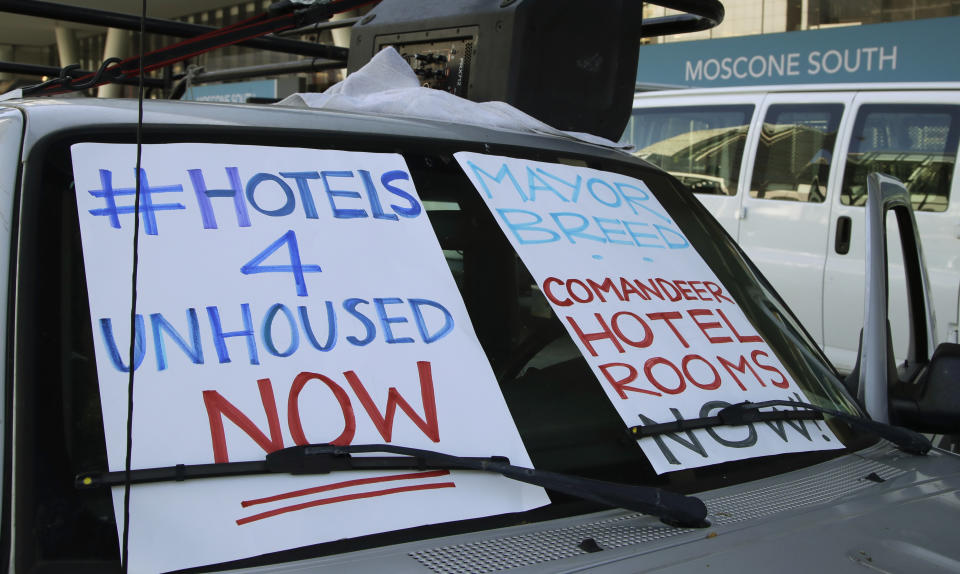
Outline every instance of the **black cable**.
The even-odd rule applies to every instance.
[[[117,77],[132,77],[135,73],[162,68],[212,50],[235,44],[271,33],[304,26],[316,20],[328,19],[335,14],[370,2],[370,0],[337,0],[277,15],[269,13],[264,13],[229,26],[146,53],[141,52],[137,57],[128,58],[104,70],[110,79]],[[56,83],[32,86],[32,95],[51,95],[68,91],[70,87],[64,87]],[[87,75],[76,79],[89,80]],[[103,80],[99,83],[106,83],[111,80]]]
[[[141,24],[138,16],[123,13],[39,0],[0,0],[0,12],[24,15],[107,28],[115,28],[132,31],[139,31]],[[250,48],[304,56],[343,60],[347,59],[347,49],[334,46],[322,45],[291,39],[275,37],[262,37],[242,41],[242,45]],[[148,18],[146,22],[146,31],[153,34],[170,36],[180,38],[191,38],[211,32],[215,27],[164,19]],[[83,4],[75,1],[70,4]]]
[[[136,322],[139,232],[139,212],[141,185],[141,177],[144,77],[143,62],[146,12],[147,0],[142,0],[139,45],[138,115],[136,133],[136,155],[134,217],[131,301],[128,391],[125,468],[122,546],[121,551],[121,569],[124,574],[128,573],[128,560],[131,482],[133,418],[134,402],[134,383],[136,340]]]

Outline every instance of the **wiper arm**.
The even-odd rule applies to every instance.
[[[929,440],[921,434],[905,428],[883,423],[805,402],[785,400],[771,400],[755,403],[747,401],[731,405],[718,411],[715,416],[697,418],[650,425],[639,425],[627,429],[636,438],[652,437],[666,433],[723,426],[741,426],[757,422],[791,420],[813,420],[822,419],[824,414],[839,418],[865,431],[872,433],[897,445],[899,449],[912,454],[925,455],[932,446]],[[805,410],[790,410],[759,411],[760,409],[774,406],[792,407]]]
[[[685,527],[708,527],[706,506],[699,498],[678,494],[655,487],[621,484],[511,465],[506,457],[460,457],[433,451],[383,444],[337,446],[329,444],[315,444],[285,448],[268,454],[264,461],[189,465],[131,470],[129,478],[131,484],[149,483],[190,479],[280,473],[297,475],[322,474],[339,471],[360,470],[413,469],[471,470],[497,473],[509,478],[608,506],[622,508],[655,516],[671,525]],[[125,484],[127,479],[124,471],[79,474],[75,480],[75,486],[82,489]],[[351,454],[380,452],[401,455],[380,457],[369,456],[355,457]]]

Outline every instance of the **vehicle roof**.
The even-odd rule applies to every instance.
[[[480,127],[446,122],[364,113],[356,113],[271,105],[161,100],[144,100],[144,126],[169,128],[178,126],[191,127],[203,126],[332,132],[345,136],[367,136],[374,134],[389,137],[441,140],[514,146],[549,150],[560,153],[587,154],[631,161],[633,156],[618,150],[591,144],[579,140],[549,135]],[[24,149],[29,149],[40,139],[53,133],[75,129],[131,126],[137,124],[138,102],[134,99],[58,98],[36,98],[0,102],[0,108],[19,109],[25,118]]]
[[[901,91],[960,91],[960,82],[902,83],[849,83],[825,84],[769,85],[707,88],[685,88],[649,91],[635,93],[635,100],[676,97],[686,97],[716,95],[741,95],[746,94],[828,92]]]

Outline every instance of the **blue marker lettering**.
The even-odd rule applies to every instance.
[[[305,281],[304,272],[319,273],[323,271],[319,265],[302,263],[296,236],[293,230],[289,230],[247,263],[241,266],[241,274],[246,275],[279,272],[289,272],[293,274],[297,296],[304,297],[308,295]],[[269,256],[278,250],[283,244],[287,244],[290,265],[266,265],[262,264]]]
[[[648,228],[652,226],[647,223],[627,221],[625,219],[622,223],[630,236],[638,247],[665,248],[665,246],[659,243],[647,243],[639,241],[641,238],[658,240],[659,235],[652,233],[643,233],[635,230],[632,226],[644,227]]]
[[[453,329],[454,321],[449,311],[442,305],[436,302],[430,300],[413,298],[409,300],[414,319],[423,341],[428,344],[432,343],[444,337]],[[432,333],[431,333],[427,325],[422,309],[424,306],[436,309],[440,311],[444,318],[444,325]]]
[[[359,311],[355,308],[360,304],[370,304],[365,300],[357,298],[351,298],[343,301],[343,308],[361,322],[365,328],[366,333],[363,339],[359,339],[351,335],[346,337],[347,341],[356,346],[364,346],[373,341],[376,335],[376,331],[374,323]]]
[[[316,349],[323,352],[333,349],[336,343],[337,337],[337,323],[332,301],[326,301],[325,304],[327,318],[328,330],[326,342],[322,345],[317,341],[312,329],[306,306],[298,306],[298,310],[303,331],[311,345]]]
[[[121,354],[117,346],[113,333],[111,321],[109,318],[100,318],[101,333],[109,356],[113,365],[118,371],[125,372],[129,372],[129,367],[124,364]],[[135,318],[134,371],[141,365],[145,354],[144,335],[145,326],[143,316],[138,313]]]
[[[654,224],[654,227],[670,249],[676,249],[688,247],[689,243],[685,237],[677,230],[665,227],[658,224]],[[677,238],[681,241],[676,243],[670,241],[667,235],[671,235]]]
[[[359,192],[347,190],[336,190],[331,188],[328,178],[353,178],[354,174],[350,171],[322,171],[321,176],[334,217],[340,219],[364,218],[369,216],[363,209],[349,209],[337,208],[334,197],[360,198],[361,196]]]
[[[394,170],[384,173],[381,177],[381,184],[391,193],[405,200],[409,203],[409,207],[404,207],[392,204],[390,206],[396,214],[402,217],[412,218],[417,216],[422,212],[422,208],[419,202],[410,194],[402,189],[392,185],[393,181],[400,180],[409,181],[410,177],[408,173],[400,170]]]
[[[250,365],[260,365],[256,344],[254,328],[248,303],[242,303],[241,312],[244,330],[224,333],[217,306],[207,306],[207,310],[219,363],[227,363],[231,362],[225,343],[227,338],[236,337],[244,337],[246,341]]]
[[[263,319],[261,328],[263,341],[268,352],[273,355],[279,357],[287,357],[293,354],[299,346],[299,334],[296,322],[292,312],[284,305],[280,303],[276,303],[269,308]],[[276,348],[273,338],[273,327],[274,319],[280,311],[286,317],[290,332],[290,342],[286,350],[281,352]]]
[[[537,171],[545,176],[571,188],[572,192],[570,199],[571,203],[577,203],[581,189],[582,183],[582,176],[577,174],[575,181],[571,183],[555,175],[540,168],[537,168]]]
[[[622,201],[614,188],[608,183],[598,178],[592,178],[587,181],[587,188],[590,194],[600,203],[609,207],[616,207],[620,205]],[[598,194],[595,188],[598,184],[609,191],[615,200],[611,202],[604,201]]]
[[[467,164],[471,167],[478,182],[486,193],[488,198],[492,198],[493,196],[483,177],[484,176],[499,184],[502,183],[505,178],[509,178],[513,185],[515,190],[521,198],[524,203],[530,200],[524,193],[521,187],[514,176],[505,163],[501,165],[500,169],[496,176],[491,175],[477,166],[472,162],[468,160]]]
[[[314,179],[320,179],[319,172],[314,171],[312,172],[280,172],[280,175],[285,178],[291,178],[296,181],[298,189],[307,219],[318,219],[318,214],[309,185],[309,180]]]
[[[210,199],[214,197],[232,197],[237,220],[239,227],[250,227],[250,221],[243,195],[243,187],[237,167],[226,167],[225,171],[231,187],[226,189],[207,189],[202,171],[198,169],[189,169],[188,173],[192,182],[200,211],[204,229],[217,229],[218,227]]]
[[[401,298],[374,298],[374,304],[384,333],[385,341],[390,344],[399,343],[413,343],[414,339],[407,337],[395,338],[390,324],[408,323],[406,317],[394,317],[388,316],[386,308],[387,305],[404,303]]]
[[[536,226],[544,220],[537,213],[525,210],[515,209],[497,208],[497,212],[520,244],[529,244],[548,243],[556,241],[560,239],[560,235],[551,229],[544,227]],[[526,222],[512,221],[509,219],[511,214],[530,216]],[[531,238],[530,235],[546,235],[546,237],[536,238]],[[527,237],[522,236],[521,233],[526,233]]]
[[[357,170],[365,187],[371,207],[371,211],[374,219],[398,220],[398,216],[393,213],[388,214],[384,212],[375,186],[368,170]]]
[[[187,356],[193,364],[204,364],[197,314],[195,308],[189,308],[186,312],[190,340],[189,344],[160,313],[154,313],[150,315],[158,371],[166,370],[167,366],[166,348],[163,333],[165,332]]]
[[[588,228],[590,224],[589,220],[584,216],[578,213],[570,212],[555,212],[550,214],[557,225],[567,238],[573,244],[577,243],[573,237],[578,237],[583,239],[605,243],[605,238],[587,233],[584,230]],[[576,224],[566,225],[563,220],[564,218],[576,220]]]
[[[611,229],[604,226],[605,222],[607,224],[621,225],[621,221],[617,219],[604,218],[595,216],[593,219],[603,233],[605,238],[611,243],[627,245],[635,245],[632,241],[612,239],[610,234],[627,236],[626,232],[619,228]]]
[[[154,203],[155,194],[183,192],[182,185],[158,186],[150,186],[144,169],[139,170],[140,191],[139,198],[139,206],[135,200],[132,205],[117,206],[117,198],[129,196],[132,200],[137,188],[114,188],[112,184],[112,174],[109,170],[99,169],[102,189],[88,190],[89,194],[95,198],[104,200],[105,207],[87,210],[91,215],[106,217],[111,227],[117,229],[121,229],[119,214],[133,214],[135,209],[140,214],[143,224],[143,228],[147,235],[158,235],[158,230],[156,216],[157,212],[187,209],[182,203]]]
[[[569,200],[542,178],[531,168],[527,167],[529,195],[531,201],[536,201],[536,191],[539,190],[552,192],[555,195],[562,201],[566,203],[570,201]]]
[[[266,215],[274,217],[285,216],[293,212],[296,204],[295,198],[292,190],[286,182],[278,176],[268,173],[261,172],[252,177],[247,183],[246,188],[246,195],[249,202],[256,210]],[[267,210],[260,207],[255,199],[255,193],[258,186],[265,181],[272,181],[278,185],[284,196],[284,204],[279,208],[272,210]]]
[[[618,182],[614,184],[617,190],[624,199],[626,204],[632,210],[634,214],[639,214],[635,206],[643,209],[666,222],[672,223],[669,217],[653,209],[643,202],[650,200],[650,195],[642,188],[636,186]],[[641,196],[628,195],[624,189],[631,189],[640,192]]]

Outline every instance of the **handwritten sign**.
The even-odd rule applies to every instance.
[[[642,180],[586,168],[462,152],[455,156],[532,274],[542,292],[575,341],[627,426],[661,423],[712,415],[725,406],[747,400],[808,400],[761,336],[756,332],[735,301]],[[658,473],[763,455],[843,447],[824,423],[794,421],[700,430],[640,439],[640,445]]]
[[[134,362],[133,468],[263,459],[267,452],[299,444],[332,442],[338,444],[390,443],[469,456],[505,455],[518,465],[530,464],[401,155],[253,146],[185,144],[144,145],[141,171],[139,269]],[[378,471],[299,477],[275,475],[133,486],[130,525],[130,571],[165,571],[236,559],[311,544],[428,524],[526,510],[549,502],[541,489],[483,473],[436,471]],[[130,334],[135,145],[84,143],[71,147],[110,470],[123,470]],[[113,489],[118,526],[122,524],[122,487]]]

